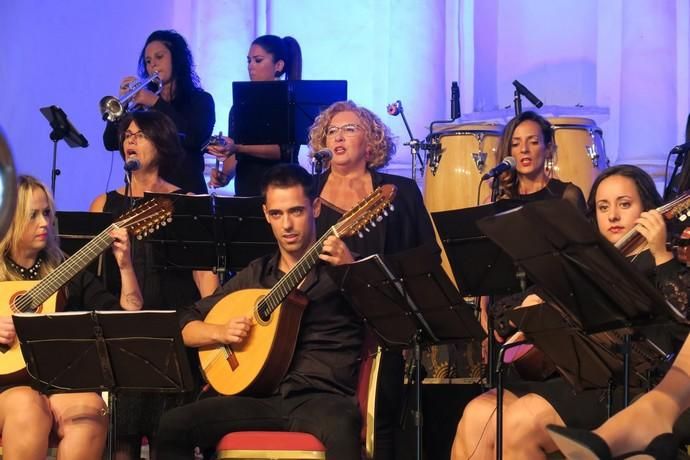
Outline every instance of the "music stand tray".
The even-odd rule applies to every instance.
[[[612,245],[566,200],[548,200],[527,204],[521,207],[480,221],[479,228],[513,258],[516,263],[525,270],[530,279],[540,286],[547,300],[588,334],[604,331],[673,322],[688,324],[683,314],[665,299],[657,289]]]
[[[481,341],[486,335],[474,317],[473,307],[465,302],[441,266],[438,250],[430,251],[430,244],[390,256],[372,255],[352,264],[333,268],[335,278],[339,279],[342,292],[349,297],[351,303],[385,348],[393,349],[412,348],[414,353],[416,411],[415,416],[417,443],[416,459],[422,459],[421,368],[421,346],[470,340]]]
[[[233,82],[233,131],[235,135],[235,142],[239,144],[278,144],[299,145],[308,143],[308,130],[320,112],[335,102],[347,100],[347,81],[341,80],[286,80],[282,81],[258,82]]]
[[[223,197],[211,195],[199,195],[159,194],[146,192],[146,198],[161,195],[173,198],[175,212],[172,221],[145,242],[158,246],[160,250],[155,252],[156,256],[155,265],[167,269],[213,269],[222,272],[228,270],[236,272],[247,266],[251,261],[276,250],[276,243],[262,210],[262,197]]]
[[[37,386],[45,393],[62,392],[108,391],[110,395],[108,448],[109,458],[115,459],[116,419],[116,394],[122,391],[150,391],[170,393],[179,393],[192,391],[194,387],[193,378],[181,336],[176,311],[91,311],[44,314],[13,314],[13,320],[29,375],[35,380]]]
[[[519,308],[507,312],[507,317],[516,324],[526,337],[554,363],[565,380],[577,391],[608,388],[611,384],[638,387],[642,386],[648,382],[648,371],[667,360],[670,355],[656,344],[642,336],[634,337],[627,345],[624,338],[634,333],[629,329],[596,333],[590,336],[564,318],[561,313],[549,304],[545,303],[527,308]],[[627,372],[623,349],[629,345],[630,373],[626,378]]]
[[[193,380],[175,311],[99,311],[67,312],[47,314],[14,314],[13,319],[28,372],[45,392],[58,391],[137,391],[184,392],[193,390]]]
[[[468,208],[430,213],[448,258],[452,270],[462,294],[466,296],[497,295],[516,293],[522,290],[515,264],[507,254],[481,231],[477,225],[477,221],[519,206],[522,202],[511,200],[500,200],[494,203]]]

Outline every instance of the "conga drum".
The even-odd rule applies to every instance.
[[[425,171],[424,198],[427,209],[431,212],[443,211],[477,206],[490,200],[491,192],[490,181],[485,181],[478,190],[482,176],[497,164],[497,147],[504,125],[487,123],[466,123],[468,124],[444,125],[427,137],[427,143],[432,144],[427,154],[427,163]],[[429,377],[446,379],[460,376],[480,379],[481,375],[481,349],[479,344],[469,342],[462,347],[450,346],[435,346],[425,355],[424,364]],[[442,266],[454,284],[455,279],[437,232],[436,237],[441,248]]]
[[[602,131],[592,119],[573,117],[553,117],[546,119],[552,124],[554,132],[556,149],[553,160],[547,162],[546,168],[550,176],[566,182],[572,182],[580,188],[587,199],[592,183],[599,173],[608,167],[609,162],[605,152],[605,148]]]
[[[447,125],[430,135],[426,142],[433,145],[427,153],[424,190],[424,201],[429,212],[444,211],[476,206],[478,198],[481,204],[489,201],[491,193],[490,183],[484,182],[478,194],[478,191],[482,176],[497,164],[497,147],[504,125],[485,123]],[[442,266],[454,282],[454,277],[445,252],[442,250]],[[437,235],[438,246],[443,247]]]
[[[430,212],[442,211],[476,206],[478,197],[480,204],[486,202],[490,197],[491,192],[490,183],[484,183],[478,195],[478,189],[482,176],[497,164],[497,146],[504,125],[485,123],[463,124],[451,126],[446,125],[441,129],[431,134],[426,141],[432,145],[427,154],[427,162],[425,174],[424,195],[425,204]]]

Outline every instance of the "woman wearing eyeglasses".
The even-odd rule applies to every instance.
[[[359,202],[383,184],[394,184],[397,188],[397,194],[393,202],[395,210],[369,230],[365,238],[351,238],[346,241],[352,253],[359,258],[374,254],[391,254],[427,244],[433,250],[437,250],[432,224],[417,184],[410,179],[377,171],[387,165],[397,149],[389,129],[373,112],[350,101],[333,103],[318,116],[309,132],[310,148],[314,152],[327,148],[333,152],[332,158],[325,166],[326,170],[319,179],[321,204],[321,213],[317,220],[317,233],[321,235]],[[377,396],[375,458],[387,460],[401,457],[401,452],[396,453],[393,438],[394,430],[398,421],[402,390],[403,359],[400,353],[384,353],[382,357]]]
[[[89,209],[93,212],[110,212],[118,217],[143,199],[145,192],[170,193],[185,193],[177,186],[167,181],[168,174],[177,168],[184,154],[173,121],[161,111],[135,111],[127,114],[120,124],[120,152],[125,162],[139,161],[140,167],[131,173],[131,184],[122,186],[96,198]],[[145,309],[178,309],[191,304],[200,298],[211,294],[219,285],[217,277],[209,271],[163,270],[155,263],[162,258],[156,255],[154,245],[134,240],[132,244],[132,260],[143,296]],[[152,450],[156,450],[154,436],[159,418],[165,408],[169,408],[177,403],[176,397],[164,397],[155,394],[121,395],[118,404],[117,451],[119,460],[138,459],[142,435],[148,436]],[[117,286],[110,286],[115,291],[119,290]]]
[[[221,187],[227,185],[232,177],[235,176],[235,196],[257,196],[261,194],[260,185],[262,174],[274,165],[283,162],[297,162],[298,147],[279,145],[244,145],[235,143],[234,112],[231,108],[229,116],[229,124],[228,135],[225,139],[225,145],[216,145],[208,148],[208,152],[224,160],[222,173],[214,168],[211,173],[210,187]],[[282,38],[274,35],[265,35],[257,38],[252,42],[247,57],[247,64],[250,81],[257,82],[279,80],[283,76],[288,80],[300,80],[302,68],[301,50],[297,41],[290,36]]]

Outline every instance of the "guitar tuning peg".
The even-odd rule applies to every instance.
[[[381,222],[383,219],[384,218],[380,215],[376,217],[376,222]]]
[[[382,213],[383,215],[387,217],[388,215],[388,214],[387,210],[384,209]]]
[[[681,215],[678,219],[682,222],[683,222],[687,219],[687,215],[683,214],[684,215]]]
[[[364,235],[361,230],[357,232],[358,237],[360,238],[364,238]]]
[[[389,207],[389,209],[391,212],[395,210],[395,208],[393,204],[390,204]]]
[[[142,240],[143,238],[141,234],[139,234],[136,236],[137,240]]]
[[[370,232],[371,231],[369,227],[365,226],[363,227],[366,232]]]
[[[370,224],[372,227],[376,227],[376,223],[375,221],[371,221]]]

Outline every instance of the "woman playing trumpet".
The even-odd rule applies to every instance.
[[[186,154],[178,168],[171,172],[165,179],[187,191],[195,193],[207,193],[204,177],[204,162],[201,147],[211,134],[215,121],[215,108],[212,96],[201,88],[198,76],[194,70],[193,58],[185,39],[173,30],[159,30],[152,33],[147,39],[139,58],[139,73],[141,78],[147,79],[157,71],[162,85],[159,95],[147,88],[139,90],[132,98],[132,102],[142,109],[161,111],[174,121]],[[104,134],[104,142],[106,149],[113,151],[120,149],[116,122],[108,122]],[[120,84],[120,97],[132,91],[132,85],[137,79],[133,75],[123,79]]]

